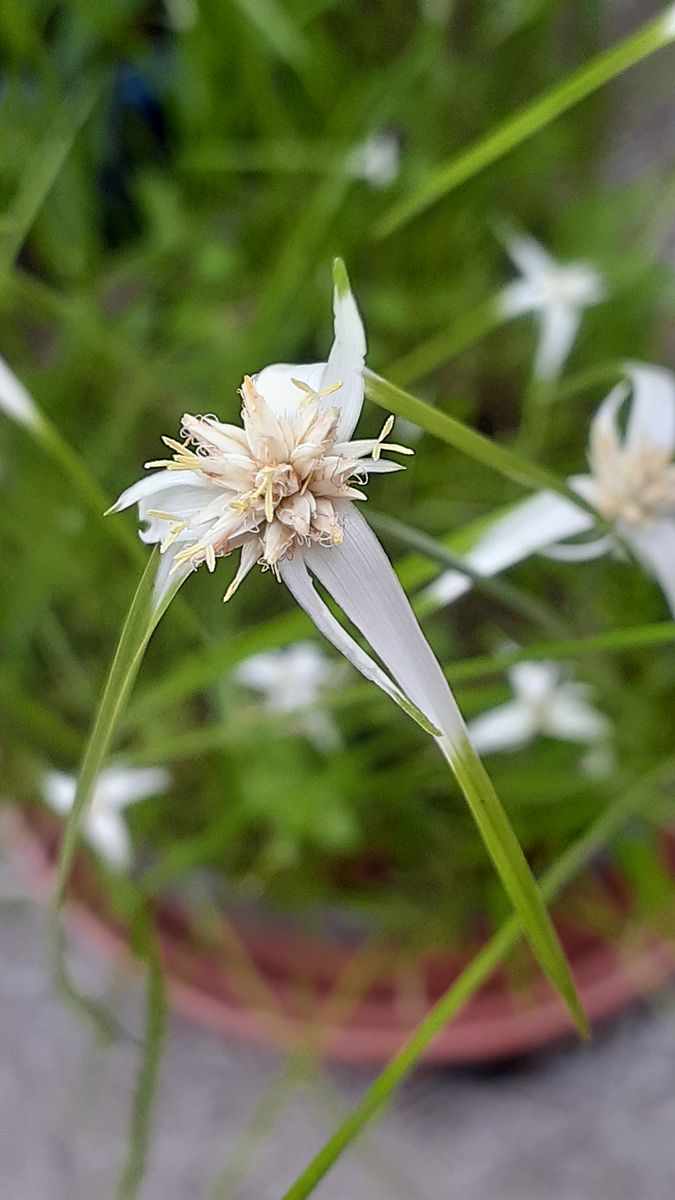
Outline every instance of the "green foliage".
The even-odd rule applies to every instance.
[[[184,409],[235,418],[242,375],[271,361],[320,359],[328,349],[330,264],[343,254],[369,330],[369,366],[420,396],[439,436],[423,435],[407,474],[373,480],[369,503],[461,554],[466,528],[522,494],[522,486],[583,469],[588,421],[620,359],[663,357],[674,280],[659,263],[674,185],[659,165],[623,187],[603,182],[612,95],[598,91],[507,153],[504,142],[489,166],[383,242],[373,235],[392,206],[407,206],[440,164],[454,160],[512,113],[547,91],[599,51],[599,3],[577,0],[563,17],[553,2],[369,5],[367,20],[350,0],[231,0],[59,4],[28,0],[0,15],[4,59],[0,108],[0,347],[49,420],[40,443],[2,419],[0,430],[0,538],[2,548],[0,712],[8,735],[4,789],[21,800],[35,797],[37,772],[47,764],[74,771],[144,552],[133,543],[133,516],[101,517],[108,502],[158,453],[162,433],[177,434]],[[269,714],[231,675],[245,655],[315,634],[270,577],[254,573],[230,605],[219,603],[231,573],[228,565],[190,580],[153,639],[117,751],[135,761],[172,763],[173,791],[128,812],[133,838],[153,886],[185,883],[205,871],[232,897],[262,895],[296,909],[339,903],[365,925],[385,926],[412,942],[452,943],[499,906],[477,834],[424,735],[376,693],[354,681],[326,698],[343,746],[327,756],[309,744],[298,721]],[[533,864],[547,864],[604,808],[619,783],[665,756],[673,743],[675,668],[661,595],[634,566],[605,559],[578,567],[534,559],[511,572],[505,589],[481,590],[424,625],[469,718],[506,698],[507,639],[565,659],[615,724],[615,775],[595,781],[580,774],[578,749],[545,741],[490,763],[493,780]],[[504,219],[530,229],[563,259],[592,259],[609,279],[610,298],[586,314],[533,474],[523,473],[512,452],[536,336],[529,318],[499,325],[493,300],[511,273],[493,228]],[[385,187],[354,176],[355,153],[367,136],[393,130],[401,142],[401,175]],[[417,545],[417,556],[396,557],[407,585],[419,587],[439,566]],[[625,856],[645,898],[654,861],[650,832],[640,832],[647,853]],[[482,434],[483,462],[468,458],[457,421]],[[402,542],[383,526],[382,539],[395,557]],[[557,616],[558,631],[542,628],[542,607]],[[382,414],[365,411],[363,428],[375,431]],[[662,821],[669,807],[660,792],[652,799]]]

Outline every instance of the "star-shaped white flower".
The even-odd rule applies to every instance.
[[[499,304],[503,316],[508,319],[527,314],[536,314],[539,325],[539,339],[535,356],[534,375],[539,380],[552,380],[559,376],[576,337],[584,309],[603,300],[606,295],[606,287],[602,276],[592,265],[584,263],[560,264],[539,243],[529,236],[510,236],[506,241],[506,248],[521,277],[505,287],[500,294]]]
[[[130,866],[132,851],[130,837],[122,815],[123,810],[131,804],[166,791],[170,783],[170,774],[162,768],[134,768],[113,766],[102,771],[96,783],[92,802],[85,816],[84,827],[85,836],[95,850],[117,870],[125,870]],[[75,798],[77,782],[75,776],[52,770],[44,775],[41,786],[45,802],[61,816],[66,816],[72,807]]]
[[[145,542],[161,544],[161,562],[156,589],[157,600],[164,595],[170,577],[182,576],[204,563],[212,571],[218,560],[240,549],[240,564],[224,597],[228,601],[256,562],[283,583],[321,631],[361,673],[438,734],[445,753],[465,740],[465,727],[445,677],[416,620],[408,600],[379,541],[353,502],[366,499],[361,488],[372,474],[401,469],[383,457],[383,452],[411,453],[403,447],[386,442],[394,421],[390,416],[378,438],[352,439],[364,399],[365,331],[342,262],[336,260],[334,296],[335,339],[327,362],[304,365],[274,364],[245,379],[241,390],[243,428],[222,423],[215,417],[183,416],[183,442],[164,439],[174,452],[172,460],[147,464],[160,469],[123,492],[113,509],[119,511],[137,503]],[[316,578],[374,650],[386,670],[370,657],[332,614],[313,584]]]
[[[298,714],[298,726],[320,751],[326,752],[337,749],[340,743],[339,733],[330,715],[322,705],[322,696],[338,683],[341,672],[331,660],[314,643],[301,641],[282,649],[258,654],[243,661],[234,672],[236,680],[263,695],[265,708],[271,712],[283,714]]]
[[[584,543],[568,544],[565,539],[588,532],[594,527],[592,515],[563,496],[549,491],[534,494],[492,525],[465,558],[474,571],[489,578],[538,551],[560,560],[579,561],[610,553],[621,554],[621,541],[630,547],[635,556],[660,585],[671,611],[675,615],[675,432],[675,376],[662,368],[629,362],[625,367],[632,389],[632,399],[625,383],[617,386],[600,406],[591,423],[589,454],[590,475],[572,476],[568,484],[614,526],[618,539],[609,534]],[[472,582],[457,570],[442,574],[428,589],[428,594],[438,605],[452,602],[470,588]],[[621,409],[629,403],[624,434],[619,424]]]
[[[507,674],[515,696],[512,700],[481,715],[469,724],[469,732],[475,748],[482,755],[523,748],[541,735],[565,741],[579,742],[591,745],[606,743],[610,729],[609,721],[589,704],[589,690],[585,685],[565,679],[558,665],[551,662],[524,662],[513,667]]]

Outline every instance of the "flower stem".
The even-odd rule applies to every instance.
[[[572,73],[561,83],[547,91],[506,119],[489,133],[433,171],[417,191],[388,210],[375,227],[375,235],[382,239],[397,230],[437,201],[540,131],[559,116],[629,68],[675,40],[675,24],[674,5],[664,13]]]

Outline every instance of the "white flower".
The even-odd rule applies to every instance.
[[[370,474],[400,469],[381,457],[384,450],[405,453],[404,448],[386,443],[394,418],[388,418],[378,438],[350,440],[363,407],[365,334],[342,262],[336,261],[334,273],[335,340],[327,362],[308,365],[272,365],[243,381],[243,428],[222,424],[214,417],[183,417],[184,443],[165,439],[175,453],[171,461],[154,464],[162,469],[126,490],[113,508],[118,511],[136,503],[145,528],[142,540],[161,544],[162,557],[157,594],[162,595],[170,573],[186,573],[204,563],[213,571],[219,558],[241,548],[241,561],[224,599],[229,599],[256,562],[283,582],[325,636],[364,675],[438,735],[442,751],[449,757],[466,736],[463,721],[442,671],[421,630],[386,553],[353,501],[366,498],[352,483],[365,484]],[[366,653],[335,618],[315,588],[314,576],[365,638],[387,670]]]
[[[321,705],[322,694],[336,684],[341,673],[336,666],[314,643],[302,641],[282,649],[258,654],[243,661],[234,672],[237,681],[262,694],[266,709],[272,713],[299,714],[298,725],[320,751],[336,750],[340,743],[339,733],[330,715]]]
[[[0,411],[4,413],[19,424],[26,427],[36,427],[40,422],[40,414],[32,398],[2,358],[0,358]]]
[[[352,157],[351,169],[355,178],[363,180],[375,188],[382,189],[389,187],[398,176],[400,168],[400,144],[397,135],[391,131],[379,131],[370,135],[357,147]]]
[[[507,238],[506,248],[514,264],[521,273],[521,278],[506,286],[500,294],[499,305],[503,317],[510,319],[528,313],[537,314],[539,322],[539,339],[535,359],[534,372],[536,379],[549,380],[557,378],[573,345],[584,309],[601,301],[606,296],[606,288],[601,274],[591,265],[583,263],[560,264],[533,238],[522,235]]]
[[[477,573],[489,577],[539,551],[559,560],[579,561],[610,553],[620,554],[622,540],[661,586],[671,611],[675,616],[675,465],[672,460],[675,449],[675,377],[665,369],[631,362],[624,367],[633,387],[624,434],[620,433],[619,413],[630,392],[622,383],[601,404],[591,424],[589,455],[590,475],[570,477],[569,486],[593,506],[604,519],[612,523],[619,540],[609,534],[581,544],[565,544],[563,540],[592,530],[593,515],[559,494],[547,491],[533,495],[491,526],[466,557],[467,562]],[[427,591],[438,605],[451,602],[471,587],[470,581],[458,571],[444,572]]]
[[[507,674],[515,696],[512,700],[478,717],[469,724],[469,732],[475,748],[481,755],[518,749],[532,742],[537,736],[542,735],[562,740],[592,744],[605,743],[610,730],[609,721],[588,703],[589,690],[584,685],[567,680],[563,676],[558,665],[551,662],[524,662],[513,667]]]
[[[84,832],[91,845],[112,865],[119,870],[127,869],[131,860],[131,841],[121,811],[130,804],[164,792],[170,784],[170,775],[166,770],[159,768],[127,768],[120,766],[106,768],[98,778],[91,803],[84,819]],[[45,774],[42,780],[42,791],[44,799],[54,811],[63,817],[69,812],[75,800],[77,781],[75,777],[61,772],[53,771]]]

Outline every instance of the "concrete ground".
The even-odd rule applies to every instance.
[[[675,1192],[675,992],[649,1007],[626,1015],[595,1037],[591,1045],[557,1051],[508,1069],[420,1071],[401,1090],[392,1109],[337,1166],[315,1193],[322,1200],[595,1200],[672,1200]],[[14,1200],[113,1200],[124,1157],[138,1061],[138,1046],[129,1038],[105,1047],[97,1044],[87,1023],[56,995],[47,966],[46,913],[25,892],[20,871],[11,862],[0,875],[0,1196]],[[331,1068],[318,1082],[283,1091],[277,1086],[284,1061],[275,1053],[224,1040],[171,1017],[142,1200],[276,1200],[333,1128],[340,1113],[354,1105],[372,1078],[371,1072]],[[77,935],[71,938],[73,967],[81,986],[97,993],[111,986],[111,963]],[[143,997],[139,978],[123,976],[115,981],[115,1007],[129,1031],[142,1029]]]

